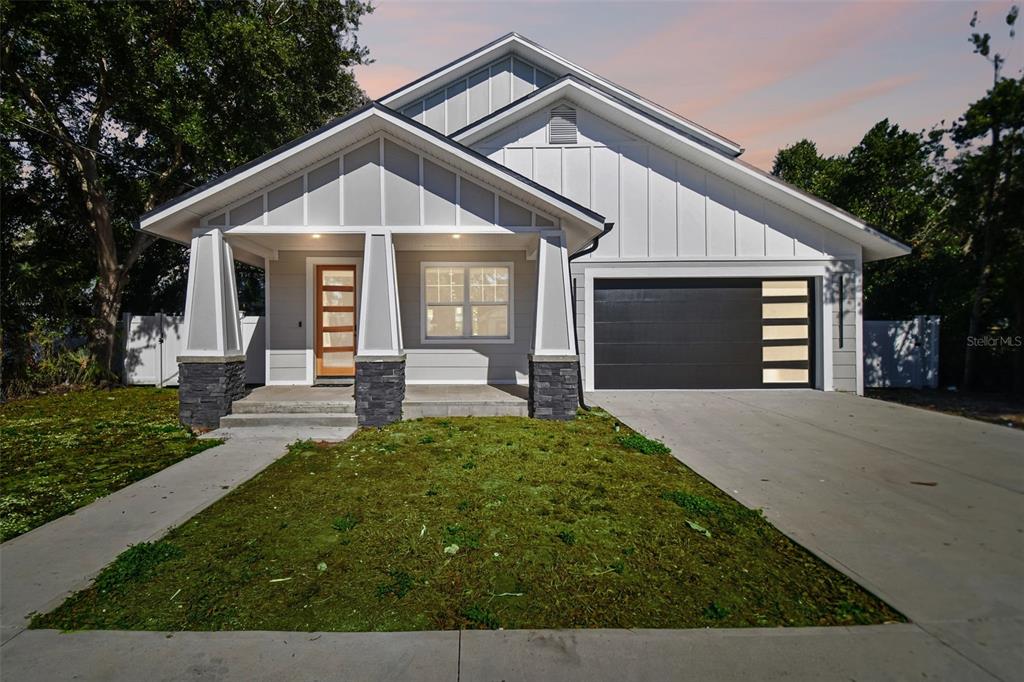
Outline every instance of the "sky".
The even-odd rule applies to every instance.
[[[767,2],[625,2],[549,0],[545,2],[471,1],[444,2],[377,0],[375,12],[365,18],[358,34],[375,62],[355,68],[358,81],[370,97],[378,97],[513,30],[560,55],[675,112],[733,140],[745,148],[743,159],[769,171],[777,149],[804,138],[814,140],[823,154],[846,153],[875,122],[885,118],[915,132],[954,119],[992,83],[991,66],[968,44],[972,11],[979,11],[978,30],[991,32],[994,47],[1008,58],[1004,74],[1020,77],[1024,63],[1024,34],[1011,41],[1004,21],[1010,2]]]

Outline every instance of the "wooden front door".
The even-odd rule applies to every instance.
[[[320,376],[355,376],[354,360],[356,344],[356,281],[354,265],[317,265],[316,271],[315,375]]]

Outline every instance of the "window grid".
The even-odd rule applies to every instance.
[[[433,340],[448,339],[510,339],[512,322],[510,312],[511,267],[507,265],[432,265],[424,267],[423,285],[424,289],[424,338]]]

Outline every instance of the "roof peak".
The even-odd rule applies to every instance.
[[[398,110],[443,87],[451,81],[465,77],[505,54],[512,43],[522,46],[525,53],[518,54],[553,75],[556,80],[568,75],[599,89],[631,106],[637,107],[668,124],[683,130],[700,142],[731,157],[739,156],[743,150],[739,144],[673,112],[568,60],[520,33],[511,31],[378,99],[379,103]]]

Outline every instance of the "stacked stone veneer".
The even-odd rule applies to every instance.
[[[355,361],[355,408],[359,426],[378,427],[402,420],[402,405],[405,395],[405,374],[406,364],[404,355],[398,356],[356,356]]]
[[[578,395],[579,385],[578,356],[541,356],[531,355],[529,359],[529,380],[528,403],[529,415],[538,419],[559,420],[570,420],[574,418],[579,404]]]
[[[203,356],[179,357],[179,418],[182,423],[194,429],[213,429],[219,427],[220,418],[231,413],[232,402],[245,396],[245,356],[209,357]]]

